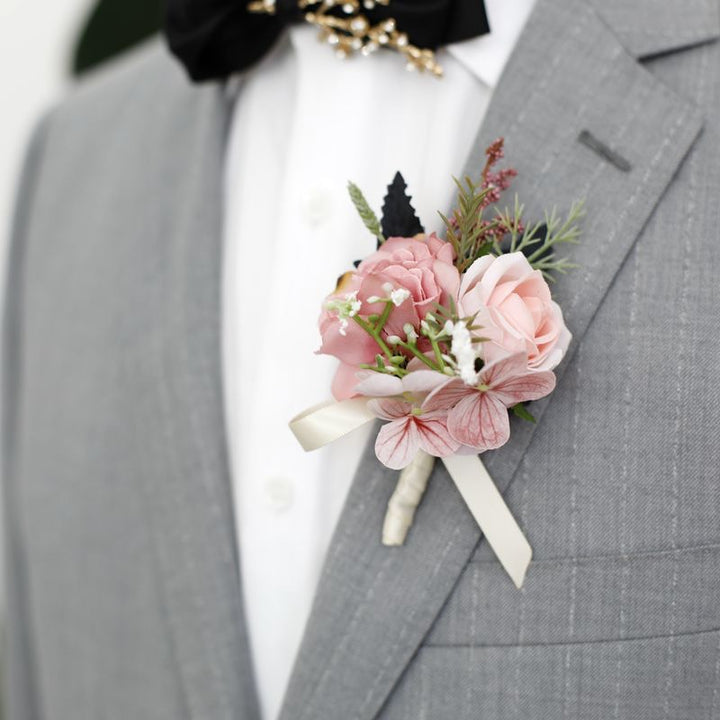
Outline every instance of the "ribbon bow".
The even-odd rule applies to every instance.
[[[441,459],[447,471],[497,557],[517,588],[521,588],[532,556],[532,549],[487,471],[478,456],[456,454]],[[290,428],[305,450],[312,451],[331,443],[358,428],[377,419],[367,406],[367,398],[357,397],[343,401],[319,404],[306,410],[290,421]],[[383,544],[391,546],[402,545],[412,522],[415,511],[423,495],[436,459],[420,451],[410,465],[403,470],[396,489],[389,501],[383,529]]]
[[[322,39],[334,47],[339,56],[343,57],[358,51],[368,55],[383,45],[404,55],[410,69],[426,70],[436,75],[443,73],[432,52],[439,46],[472,38],[490,31],[482,0],[352,0],[168,0],[165,22],[165,31],[171,51],[179,58],[193,81],[221,79],[252,66],[271,48],[287,25],[305,21],[319,27]]]

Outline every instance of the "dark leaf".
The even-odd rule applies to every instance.
[[[406,190],[407,186],[401,174],[397,172],[392,182],[388,187],[388,191],[384,200],[381,225],[383,235],[387,238],[395,236],[410,237],[420,233],[424,233],[424,229],[411,204],[411,197],[407,195]]]

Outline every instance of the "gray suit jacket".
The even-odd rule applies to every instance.
[[[576,340],[552,398],[535,406],[541,423],[516,425],[510,443],[484,460],[536,550],[524,588],[518,592],[501,570],[447,475],[438,467],[405,547],[391,550],[379,544],[379,528],[395,477],[366,452],[333,541],[282,712],[282,720],[439,720],[720,718],[720,281],[720,2],[709,0],[540,0],[500,83],[467,168],[477,173],[483,146],[503,134],[520,176],[517,188],[531,216],[553,202],[566,209],[577,196],[588,199],[583,243],[574,254],[582,268],[560,279],[555,289]],[[258,713],[243,614],[223,422],[220,362],[221,171],[229,108],[221,86],[191,87],[165,51],[154,46],[84,84],[41,125],[29,154],[11,252],[5,352],[4,447],[8,588],[7,663],[8,720],[254,720]]]

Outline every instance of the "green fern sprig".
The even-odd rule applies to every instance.
[[[499,226],[500,221],[497,217],[488,222],[483,223],[483,212],[486,206],[486,199],[492,188],[484,188],[472,181],[469,177],[465,177],[463,182],[453,178],[458,190],[457,203],[451,219],[439,212],[441,218],[446,227],[446,240],[452,244],[456,254],[456,265],[462,274],[477,258],[489,253],[493,250],[492,231]]]
[[[351,182],[348,182],[348,191],[351,199],[361,219],[367,228],[377,239],[380,244],[385,243],[385,238],[382,232],[380,222],[361,191],[358,186]]]
[[[536,223],[526,228],[521,237],[512,236],[510,252],[519,251],[524,252],[533,268],[541,271],[547,280],[554,281],[553,273],[563,273],[578,266],[565,257],[557,257],[555,247],[562,244],[579,244],[581,230],[578,224],[585,214],[584,200],[574,202],[564,220],[558,215],[556,207],[549,212],[545,212],[544,222]],[[516,212],[519,205],[516,199]],[[522,206],[520,206],[520,216],[522,212]]]

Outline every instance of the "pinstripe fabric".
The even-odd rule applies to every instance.
[[[33,666],[15,652],[8,657],[13,685],[6,690],[15,713],[23,682],[34,685],[42,710],[34,718],[256,718],[257,706],[242,611],[222,419],[219,361],[219,323],[221,162],[228,107],[216,86],[189,93],[181,72],[155,47],[133,62],[82,86],[45,124],[32,208],[14,242],[23,242],[22,284],[9,307],[8,326],[15,334],[16,373],[7,378],[18,399],[5,430],[14,432],[12,473],[4,478],[15,532],[9,549],[23,548],[27,579],[20,599],[28,621],[13,631],[24,643]]]
[[[555,287],[576,340],[553,397],[536,405],[539,426],[515,425],[512,442],[484,459],[536,550],[525,586],[518,593],[503,574],[446,475],[438,468],[405,548],[389,550],[378,545],[378,530],[395,477],[366,452],[338,527],[283,709],[282,720],[609,718],[720,718],[720,510],[717,358],[720,354],[720,44],[717,0],[586,4],[580,0],[541,0],[497,90],[467,168],[473,171],[487,142],[502,133],[521,175],[516,187],[533,215],[552,201],[565,208],[578,195],[588,197],[584,243],[573,252],[581,267]],[[219,181],[227,107],[218,88],[189,89],[164,54],[154,49],[86,84],[47,120],[16,236],[8,327],[13,343],[5,379],[14,394],[3,432],[12,462],[5,474],[12,596],[11,720],[176,718],[256,720],[258,714],[244,625],[230,504],[219,381]],[[584,130],[631,163],[626,173],[579,139]]]
[[[523,591],[500,590],[501,573],[482,542],[380,716],[384,718],[440,717],[452,706],[453,717],[522,718],[715,718],[719,716],[720,640],[720,491],[717,484],[720,461],[717,367],[711,359],[720,355],[717,272],[720,265],[717,198],[720,191],[720,95],[715,77],[720,61],[716,44],[646,62],[646,70],[705,110],[705,129],[647,223],[597,311],[564,374],[507,492],[508,503],[519,513],[536,553]]]
[[[533,438],[533,427],[517,427],[513,442],[485,460],[519,514],[539,557],[571,558],[556,575],[537,562],[522,592],[504,590],[488,547],[480,542],[474,556],[487,562],[467,565],[452,588],[435,576],[418,598],[403,572],[412,562],[432,573],[437,558],[452,568],[463,549],[445,550],[450,531],[428,517],[418,517],[411,546],[397,563],[371,557],[369,531],[353,533],[352,522],[368,522],[367,496],[353,496],[339,527],[351,536],[338,535],[287,699],[285,718],[302,717],[333,717],[340,706],[347,717],[370,718],[384,698],[384,717],[596,717],[635,717],[645,691],[649,718],[657,712],[679,712],[674,703],[685,704],[694,712],[708,697],[694,699],[698,688],[676,682],[691,669],[692,645],[666,638],[680,632],[697,633],[707,647],[706,633],[719,627],[715,604],[720,576],[713,562],[691,580],[693,564],[687,556],[663,553],[684,547],[678,540],[677,497],[660,495],[651,476],[638,483],[645,459],[634,433],[668,442],[659,417],[637,410],[666,396],[661,381],[646,397],[648,361],[665,346],[666,313],[678,317],[674,301],[649,296],[640,289],[648,274],[667,288],[662,267],[683,267],[684,246],[675,235],[684,222],[693,165],[681,165],[683,199],[668,212],[675,226],[659,246],[653,236],[644,264],[625,258],[698,133],[698,112],[691,104],[670,94],[660,78],[642,69],[593,13],[576,3],[541,3],[503,78],[477,145],[478,151],[501,132],[520,159],[519,193],[540,211],[549,193],[565,205],[579,195],[588,197],[585,244],[575,252],[582,269],[558,283],[556,290],[578,342],[591,329],[575,359],[566,365],[560,393],[537,409],[551,411]],[[706,536],[696,544],[713,546],[709,554],[716,560],[718,497],[708,474],[716,458],[705,450]],[[633,169],[625,175],[576,141],[585,128],[629,160]],[[604,650],[593,702],[586,702],[580,676],[586,656],[579,647],[584,642]],[[636,671],[646,637],[653,638],[653,682],[642,686],[627,681]],[[622,298],[602,336],[594,335],[598,319],[617,290]],[[443,602],[430,633],[423,639],[422,611]],[[364,578],[373,578],[372,597],[354,595],[360,585],[354,563],[360,564]],[[593,565],[594,556],[629,557],[638,551],[643,561]],[[503,647],[503,672],[488,666],[487,647]],[[651,486],[657,508],[643,520],[641,499]],[[554,698],[545,710],[529,711],[544,693]],[[539,673],[530,696],[526,688],[530,667]],[[664,481],[678,492],[679,468]],[[616,467],[610,456],[623,446],[627,449]],[[554,659],[545,666],[540,648],[545,644]],[[550,45],[533,42],[559,29]],[[661,540],[643,533],[646,524],[653,524]],[[656,334],[647,342],[639,334],[651,327]],[[636,648],[621,644],[639,632]],[[479,166],[479,157],[471,154],[468,169]],[[695,54],[718,52],[712,45]],[[715,76],[705,65],[704,80]],[[398,626],[378,624],[378,616]],[[652,322],[642,314],[659,312]],[[694,99],[707,103],[707,92]],[[410,597],[397,598],[403,587]],[[610,694],[604,705],[599,692]],[[364,509],[353,514],[353,502]]]

